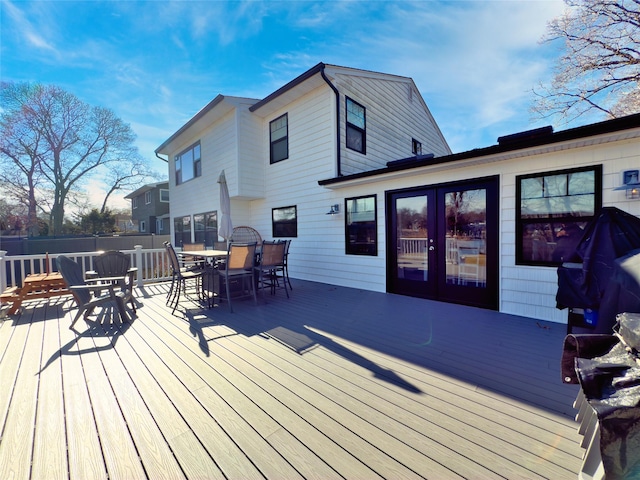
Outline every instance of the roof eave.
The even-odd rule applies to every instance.
[[[528,138],[503,145],[495,145],[454,154],[421,160],[417,159],[413,162],[401,163],[369,171],[317,181],[320,186],[329,186],[354,180],[368,178],[401,171],[410,170],[447,163],[451,163],[466,160],[482,157],[487,157],[505,153],[559,143],[632,129],[640,127],[640,114],[627,116],[557,132],[534,138]]]

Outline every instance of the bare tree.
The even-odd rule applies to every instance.
[[[565,0],[567,7],[563,15],[551,21],[543,41],[550,42],[557,40],[564,40],[564,51],[558,59],[554,77],[549,85],[542,85],[534,92],[536,97],[532,110],[539,117],[558,116],[565,124],[587,113],[598,113],[608,118],[618,117],[640,112],[640,0]]]
[[[65,204],[76,192],[81,191],[85,182],[104,168],[128,170],[130,164],[144,164],[134,144],[135,136],[129,125],[120,120],[110,109],[90,106],[71,94],[55,86],[3,83],[1,89],[4,110],[0,114],[1,137],[0,152],[1,175],[7,181],[22,186],[23,195],[29,198],[29,214],[32,215],[32,201],[37,203],[38,191],[47,191],[50,202],[50,234],[61,234],[64,223]]]
[[[122,165],[111,165],[105,179],[105,184],[109,187],[107,191],[99,213],[104,214],[107,208],[107,203],[109,198],[115,191],[119,190],[128,189],[135,190],[143,181],[148,182],[153,180],[160,181],[160,176],[156,173],[148,170],[147,166],[140,162],[132,164],[126,168]]]
[[[2,93],[1,98],[4,111],[0,117],[1,132],[0,139],[0,152],[3,168],[0,169],[0,181],[3,185],[5,192],[18,203],[27,208],[27,219],[25,227],[29,235],[38,236],[38,206],[37,191],[41,180],[40,161],[41,155],[46,148],[40,129],[35,128],[29,116],[20,114],[23,106],[27,103],[30,96],[34,94],[34,88],[27,84],[2,84]]]

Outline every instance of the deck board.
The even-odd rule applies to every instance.
[[[576,478],[582,456],[572,404],[578,389],[561,383],[559,361],[564,334],[562,326],[466,307],[296,280],[290,300],[281,294],[261,296],[258,307],[250,301],[237,301],[232,315],[224,304],[208,311],[192,301],[182,301],[175,315],[165,306],[166,283],[136,288],[137,316],[129,325],[112,319],[113,309],[99,310],[86,322],[80,320],[72,332],[68,298],[24,303],[21,314],[0,323],[0,478],[51,479],[261,478],[274,479],[390,478],[473,479]]]

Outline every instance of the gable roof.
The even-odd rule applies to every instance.
[[[132,192],[124,197],[126,199],[131,199],[136,197],[147,191],[152,190],[155,188],[163,188],[169,189],[168,181],[162,181],[145,185]]]
[[[250,107],[250,111],[261,116],[265,116],[284,105],[323,84],[330,84],[330,80],[326,77],[326,73],[330,74],[339,73],[372,77],[389,80],[393,80],[413,83],[413,80],[409,77],[395,75],[335,65],[320,62],[311,68],[292,80]]]
[[[640,114],[636,114],[556,132],[549,127],[517,133],[499,138],[497,145],[439,157],[425,155],[396,160],[388,162],[386,167],[364,172],[322,180],[317,183],[322,186],[337,186],[355,181],[397,172],[411,171],[419,168],[476,159],[480,161],[500,160],[521,157],[535,153],[540,153],[571,148],[561,144],[571,142],[573,147],[594,145],[600,143],[640,137]],[[603,135],[612,135],[617,133],[614,138],[602,139],[597,137]]]
[[[166,150],[168,146],[188,130],[201,123],[204,128],[233,109],[238,107],[241,103],[255,103],[257,99],[229,96],[219,94],[199,111],[177,131],[166,140],[155,150],[156,156],[159,154],[167,154]]]

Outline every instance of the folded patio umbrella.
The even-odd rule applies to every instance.
[[[218,230],[218,235],[228,241],[232,233],[233,229],[231,217],[231,211],[229,193],[224,170],[222,170],[218,180],[220,187],[220,205],[221,213],[220,222]]]

